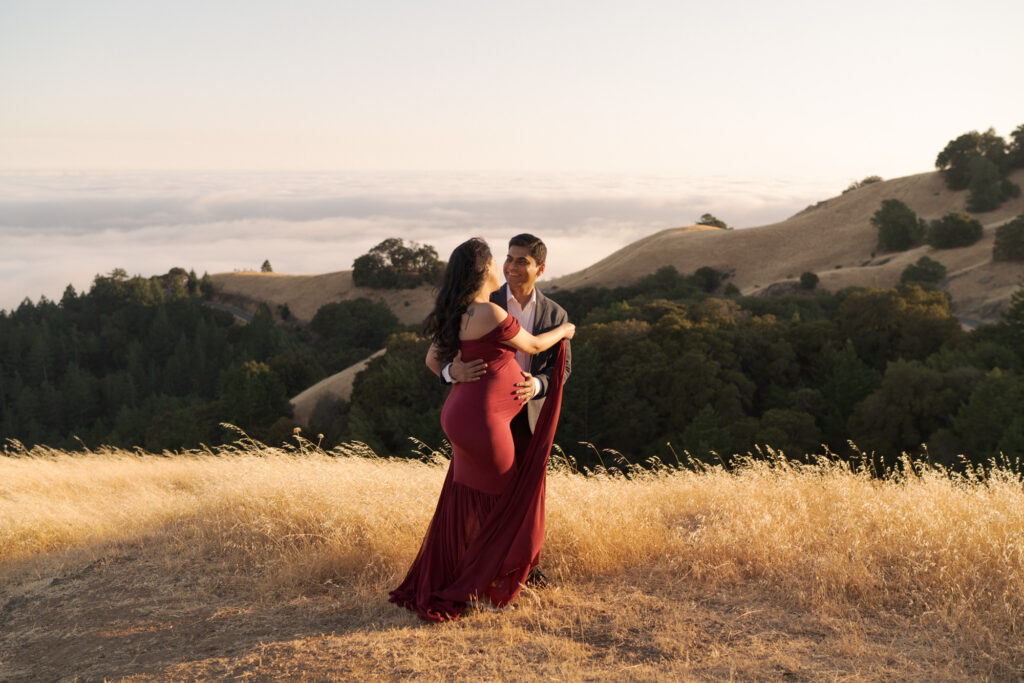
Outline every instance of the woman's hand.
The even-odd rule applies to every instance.
[[[565,323],[560,326],[561,332],[562,330],[563,338],[571,340],[574,336],[576,330],[576,326],[571,323]]]

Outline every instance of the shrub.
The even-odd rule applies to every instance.
[[[997,228],[995,232],[995,241],[993,249],[993,261],[1024,261],[1024,213],[1013,220]]]
[[[947,269],[943,264],[926,256],[922,256],[916,263],[906,267],[902,273],[900,279],[900,284],[907,284],[936,283],[946,276]]]
[[[964,247],[975,243],[982,237],[983,231],[981,223],[976,219],[966,214],[959,212],[954,212],[931,222],[927,235],[927,243],[935,248],[944,249]]]
[[[925,231],[925,225],[908,206],[898,199],[887,199],[882,201],[881,206],[871,218],[871,223],[878,229],[878,248],[884,251],[902,251],[921,244]]]
[[[803,272],[800,277],[800,286],[802,289],[813,290],[818,284],[820,279],[817,274],[807,271],[809,272]]]
[[[730,282],[726,286],[723,291],[723,294],[727,297],[732,297],[737,296],[741,293],[739,289],[734,283]]]
[[[693,284],[707,292],[711,292],[718,288],[721,283],[721,273],[711,267],[705,266],[696,270],[690,279]]]
[[[881,182],[883,178],[877,175],[872,175],[866,177],[860,181],[856,181],[850,184],[842,193],[845,194],[852,191],[873,183]]]

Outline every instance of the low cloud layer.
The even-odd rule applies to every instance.
[[[95,275],[120,267],[133,274],[153,275],[177,265],[209,273],[256,268],[268,258],[277,272],[316,273],[349,269],[354,258],[387,237],[396,236],[434,245],[443,259],[461,240],[477,235],[487,238],[498,251],[515,232],[532,232],[546,239],[551,247],[547,276],[556,277],[581,269],[627,244],[662,229],[690,224],[707,211],[741,229],[776,222],[838,191],[815,184],[771,181],[690,180],[666,177],[552,176],[520,176],[512,174],[131,174],[7,174],[0,195],[0,309],[13,309],[23,298],[59,298],[67,283],[85,291]]]

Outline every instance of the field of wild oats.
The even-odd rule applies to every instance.
[[[0,460],[0,680],[41,679],[351,678],[613,679],[956,680],[1015,679],[1024,673],[1024,484],[1012,467],[958,476],[926,465],[879,478],[834,461],[801,466],[778,455],[733,468],[678,469],[586,476],[553,469],[547,488],[547,536],[541,565],[556,585],[523,592],[511,614],[472,613],[456,623],[429,626],[386,602],[387,591],[402,578],[430,519],[447,463],[380,459],[354,445],[326,454],[310,444],[288,451],[243,441],[233,447],[170,456],[114,450],[74,453],[8,445]]]

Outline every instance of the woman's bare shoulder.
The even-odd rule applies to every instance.
[[[474,339],[491,330],[496,325],[504,320],[508,315],[506,311],[496,304],[489,302],[470,304],[464,317],[461,337],[467,339]]]
[[[487,312],[483,314],[489,317],[487,319],[497,322],[503,321],[508,315],[507,311],[496,304],[492,302],[488,302],[477,305]]]

